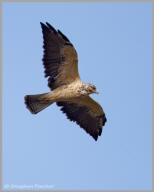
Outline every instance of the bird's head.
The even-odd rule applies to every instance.
[[[98,94],[99,93],[95,85],[89,84],[88,85],[88,91],[91,93],[97,93]]]

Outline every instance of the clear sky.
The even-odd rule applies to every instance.
[[[152,190],[152,3],[62,3],[3,3],[2,22],[3,20],[2,33],[2,62],[3,110],[3,149],[3,188],[8,190],[11,185],[16,185],[15,189],[29,189],[36,184],[42,186],[42,189],[47,190],[47,185],[54,190]],[[106,114],[108,121],[104,127],[102,135],[96,142],[77,125],[66,118],[55,104],[36,115],[32,115],[26,108],[24,102],[24,96],[27,94],[35,94],[48,92],[47,81],[44,77],[43,67],[41,59],[43,55],[42,43],[42,33],[39,21],[48,22],[56,28],[61,30],[70,40],[77,50],[79,59],[79,70],[81,78],[85,82],[95,84],[99,91],[99,95],[91,95],[95,100],[101,104]]]

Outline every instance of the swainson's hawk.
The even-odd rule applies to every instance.
[[[89,95],[93,93],[98,93],[98,92],[95,86],[91,84],[87,84],[83,83],[79,76],[78,69],[78,58],[77,53],[74,47],[67,37],[59,30],[56,30],[48,23],[45,24],[41,23],[42,30],[44,43],[43,47],[44,51],[43,59],[42,59],[45,71],[45,77],[49,77],[48,80],[48,85],[52,92],[42,94],[32,95],[25,95],[25,104],[32,114],[36,114],[44,109],[56,101],[57,106],[61,106],[61,111],[67,115],[68,119],[75,122],[88,133],[96,140],[98,139],[102,132],[102,128],[106,121],[106,117],[102,108],[97,102],[92,99]]]

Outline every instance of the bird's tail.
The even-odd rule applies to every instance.
[[[47,93],[43,93],[45,94],[30,95],[27,95],[24,97],[26,106],[32,114],[36,114],[41,111],[53,103],[49,101],[45,101],[45,99],[44,99]]]

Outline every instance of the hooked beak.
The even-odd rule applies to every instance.
[[[95,93],[98,94],[99,93],[97,89],[96,89]]]

